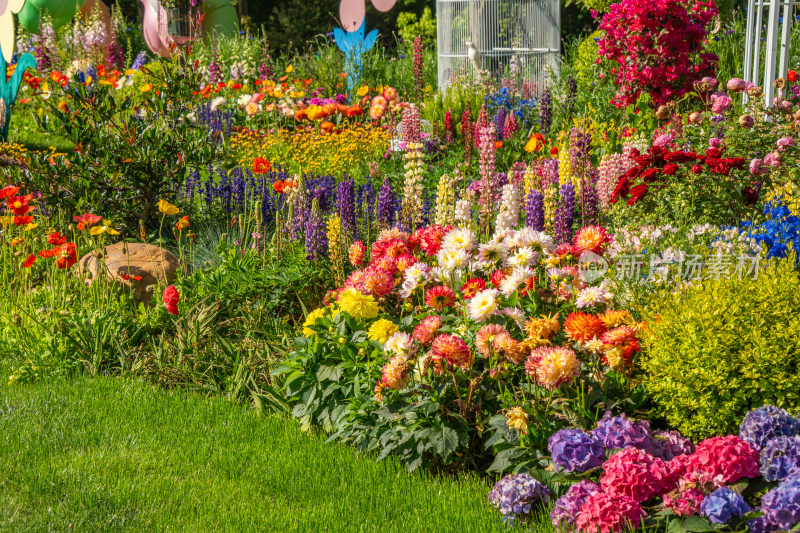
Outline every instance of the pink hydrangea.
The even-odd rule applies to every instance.
[[[627,496],[613,496],[604,492],[596,492],[590,496],[581,507],[576,520],[576,525],[580,531],[587,533],[617,533],[630,527],[638,528],[645,514],[639,503]]]
[[[759,454],[738,436],[729,435],[721,437],[716,437],[702,441],[698,445],[690,463],[689,470],[703,470],[725,484],[734,482],[744,477],[753,478],[759,476]]]
[[[674,485],[674,479],[667,464],[641,450],[633,448],[627,448],[609,458],[603,466],[604,472],[600,479],[600,484],[604,492],[615,497],[628,497],[637,502],[643,502],[672,489]]]
[[[663,497],[663,503],[665,508],[672,509],[677,516],[690,516],[698,513],[701,505],[706,496],[723,486],[718,480],[706,472],[699,470],[684,474],[677,483],[677,488]]]

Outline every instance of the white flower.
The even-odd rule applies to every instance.
[[[472,230],[465,228],[455,228],[447,233],[443,238],[442,243],[442,248],[453,250],[461,250],[468,252],[474,249],[476,237]]]
[[[481,263],[485,265],[493,264],[497,262],[501,262],[505,260],[508,255],[508,248],[503,244],[493,240],[485,244],[479,245],[478,257]]]
[[[404,299],[409,298],[412,293],[416,290],[419,285],[419,278],[415,277],[407,278],[403,281],[399,295]]]
[[[444,270],[451,271],[457,269],[463,268],[468,264],[470,257],[468,253],[465,250],[441,248],[437,254],[437,260],[440,267]]]
[[[591,307],[595,305],[606,303],[612,297],[611,293],[606,292],[602,287],[597,286],[595,287],[588,287],[580,291],[575,301],[576,307],[581,308]]]
[[[498,293],[497,289],[486,289],[479,292],[469,301],[469,310],[471,319],[477,322],[481,322],[496,311],[498,306],[496,298]]]
[[[509,307],[501,309],[501,313],[504,315],[512,319],[518,326],[522,330],[524,330],[524,326],[527,319],[523,311],[518,308],[514,308]]]
[[[409,334],[401,332],[396,332],[385,342],[384,349],[389,352],[392,352],[398,355],[404,354],[408,348],[411,338]]]
[[[500,292],[507,297],[511,296],[533,273],[532,269],[525,267],[518,267],[513,270],[511,274],[505,277],[500,284]]]
[[[250,103],[251,99],[252,99],[252,95],[248,94],[243,94],[238,97],[237,101],[237,105],[241,107],[243,107]]]
[[[534,259],[536,255],[531,248],[526,246],[521,248],[508,257],[507,262],[508,266],[515,267],[528,267]]]
[[[433,282],[447,285],[449,286],[451,282],[450,277],[451,271],[446,270],[440,267],[435,267],[431,269],[428,278]]]
[[[210,107],[211,111],[215,111],[216,110],[220,107],[226,105],[226,100],[222,97],[218,97],[213,100],[212,101]]]
[[[471,223],[472,213],[472,208],[471,203],[467,200],[462,199],[456,202],[455,211],[455,220],[461,224],[467,224]]]
[[[595,353],[600,353],[604,345],[601,339],[595,338],[592,339],[583,343],[583,348],[590,352]]]

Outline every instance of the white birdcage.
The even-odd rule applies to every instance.
[[[497,79],[506,77],[518,81],[523,79],[544,82],[550,71],[557,75],[560,50],[560,9],[558,0],[437,0],[438,83],[441,88],[450,85],[455,81],[478,79],[488,76]]]
[[[749,0],[747,11],[744,74],[745,81],[749,81],[763,88],[765,104],[770,106],[775,95],[774,81],[778,78],[786,78],[789,64],[789,49],[793,24],[795,20],[795,7],[800,5],[799,0]]]

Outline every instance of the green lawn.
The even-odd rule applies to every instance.
[[[221,399],[203,399],[190,393],[155,390],[145,384],[118,379],[99,378],[0,388],[0,531],[421,531],[500,531],[500,518],[486,503],[487,485],[475,479],[439,480],[408,474],[393,462],[375,463],[371,457],[360,457],[349,447],[329,444],[300,432],[294,422],[267,416]],[[536,525],[531,529],[542,532],[552,527]]]

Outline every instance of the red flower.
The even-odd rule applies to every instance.
[[[363,115],[363,109],[359,106],[351,106],[346,109],[344,114],[348,117],[350,118],[359,116]]]
[[[495,144],[495,149],[499,149],[503,146],[503,142],[501,141],[496,141]]]
[[[665,175],[672,175],[677,171],[679,167],[676,164],[672,163],[667,163],[663,168],[662,173]]]
[[[60,246],[66,242],[66,238],[62,236],[59,232],[55,232],[47,237],[47,242],[54,246]]]
[[[630,190],[631,196],[626,205],[632,205],[643,197],[647,192],[649,186],[647,184],[643,184],[634,187]]]
[[[23,264],[23,268],[30,268],[37,259],[38,259],[35,254],[30,254]]]
[[[3,200],[13,196],[19,191],[19,187],[15,187],[10,185],[0,189],[0,200]]]
[[[787,77],[788,81],[793,83],[797,81],[798,79],[798,75],[796,71],[791,69],[788,73]]]
[[[73,216],[74,220],[79,223],[78,225],[78,229],[83,230],[87,229],[91,226],[102,220],[102,217],[94,214],[87,213],[80,216]]]
[[[551,148],[550,153],[553,156],[557,156],[559,152],[558,147],[555,147],[555,146]]]
[[[253,160],[253,172],[257,174],[262,174],[270,171],[271,165],[267,160],[261,157],[258,157]]]
[[[34,217],[30,216],[15,216],[14,219],[14,225],[17,226],[23,226],[28,224],[32,222]]]
[[[181,231],[186,228],[190,227],[188,216],[183,216],[175,225],[178,230]]]
[[[168,312],[174,315],[178,315],[178,304],[180,296],[179,292],[174,285],[170,285],[163,291],[162,299]]]
[[[502,270],[496,270],[491,274],[490,279],[494,286],[499,289],[501,282],[505,279],[506,275]]]
[[[691,171],[696,174],[702,172],[703,167],[704,166],[700,164],[696,164],[691,167]]]
[[[283,193],[285,189],[285,185],[283,181],[279,180],[274,183],[273,184],[273,189],[277,192],[281,194]]]
[[[132,276],[127,273],[123,275],[122,278],[127,281],[129,280],[138,281],[142,280],[142,276]]]
[[[462,291],[464,299],[470,299],[475,296],[476,293],[485,289],[485,281],[481,278],[473,278],[468,281],[462,285]]]
[[[58,247],[58,255],[56,264],[59,269],[64,269],[73,266],[77,261],[76,243],[68,242]]]
[[[12,196],[7,198],[7,206],[15,215],[20,216],[26,215],[34,209],[29,203],[33,198],[32,194],[23,196]]]
[[[436,309],[441,312],[446,307],[450,307],[454,305],[456,296],[454,292],[451,288],[444,285],[439,285],[427,291],[426,300],[426,305]]]

